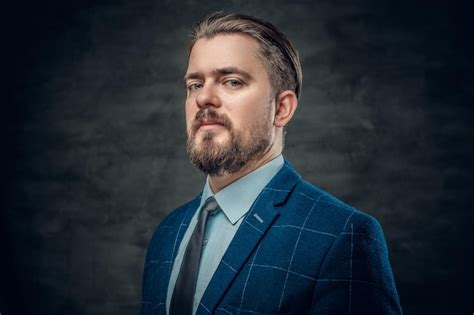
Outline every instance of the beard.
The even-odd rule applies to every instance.
[[[226,115],[219,115],[211,108],[206,110],[200,110],[196,115],[190,131],[187,135],[187,144],[186,149],[191,163],[205,173],[212,176],[218,176],[227,173],[234,173],[238,171],[251,160],[263,156],[270,144],[272,135],[270,118],[263,122],[255,120],[253,124],[247,129],[252,130],[252,137],[246,137],[242,131],[235,130],[231,121]],[[218,143],[215,141],[216,133],[212,130],[208,130],[202,131],[201,140],[200,144],[197,143],[197,132],[199,128],[199,122],[205,119],[211,119],[216,121],[224,127],[229,133],[228,139],[223,143]]]

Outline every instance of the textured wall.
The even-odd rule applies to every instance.
[[[272,21],[288,35],[300,52],[304,73],[303,96],[288,133],[284,156],[311,182],[379,219],[385,231],[402,304],[407,314],[470,314],[473,310],[473,183],[473,97],[474,91],[472,29],[467,5],[450,5],[429,1],[268,1],[258,2],[237,0],[226,3],[188,0],[177,3],[147,0],[141,1],[100,1],[23,3],[5,10],[7,36],[3,38],[6,66],[6,101],[2,105],[2,208],[0,214],[0,314],[137,314],[139,307],[142,268],[146,244],[155,226],[172,209],[200,192],[204,177],[188,163],[184,148],[183,77],[186,64],[185,38],[192,25],[208,12],[222,9],[257,15]]]

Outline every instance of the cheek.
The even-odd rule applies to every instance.
[[[250,100],[243,106],[239,106],[237,110],[233,111],[231,114],[234,118],[234,123],[242,129],[248,129],[255,125],[261,124],[265,122],[267,115],[270,115],[268,105],[263,103],[261,99],[256,98],[251,100]]]
[[[249,126],[249,121],[250,123],[257,113],[256,105],[258,107],[257,98],[246,95],[241,97],[232,99],[226,102],[227,106],[226,107],[226,113],[231,119],[234,125],[234,127],[239,128]]]
[[[187,104],[185,104],[185,114],[186,126],[189,128],[195,116],[197,111]]]

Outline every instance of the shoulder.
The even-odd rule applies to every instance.
[[[393,290],[393,278],[388,260],[388,248],[381,225],[376,218],[347,204],[330,194],[302,179],[295,187],[293,197],[299,202],[293,202],[294,205],[303,205],[302,196],[312,202],[306,204],[312,205],[310,210],[303,211],[299,210],[294,212],[301,212],[307,214],[302,225],[308,230],[331,236],[324,239],[328,247],[327,261],[348,261],[355,259],[359,262],[353,267],[365,275],[376,276],[371,268],[375,268],[382,273]],[[377,283],[381,281],[378,277],[375,281],[371,277],[371,282]]]
[[[305,180],[301,179],[295,186],[291,197],[297,201],[296,204],[301,204],[305,203],[312,206],[312,217],[315,224],[322,225],[332,234],[337,235],[344,233],[356,232],[383,238],[382,229],[377,219],[370,215],[345,203],[336,197]],[[306,198],[306,202],[302,201]]]
[[[339,313],[338,307],[345,308],[339,312],[345,312],[349,307],[353,314],[375,313],[380,314],[400,314],[401,311],[396,287],[388,256],[388,249],[382,229],[376,218],[347,204],[330,194],[304,180],[300,180],[296,186],[291,198],[300,201],[293,205],[303,205],[302,199],[311,200],[311,210],[298,212],[307,213],[303,226],[304,230],[326,236],[311,239],[312,243],[324,247],[323,254],[323,259],[318,272],[317,282],[313,297],[313,303],[314,312],[332,310]],[[347,300],[344,292],[347,292],[348,284],[351,294]],[[339,302],[334,304],[335,299]]]

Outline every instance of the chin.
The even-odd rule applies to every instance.
[[[198,143],[211,142],[218,145],[221,144],[225,144],[229,141],[229,137],[228,134],[224,134],[221,132],[217,133],[214,131],[207,130],[203,131],[199,131],[196,135],[196,139]]]

